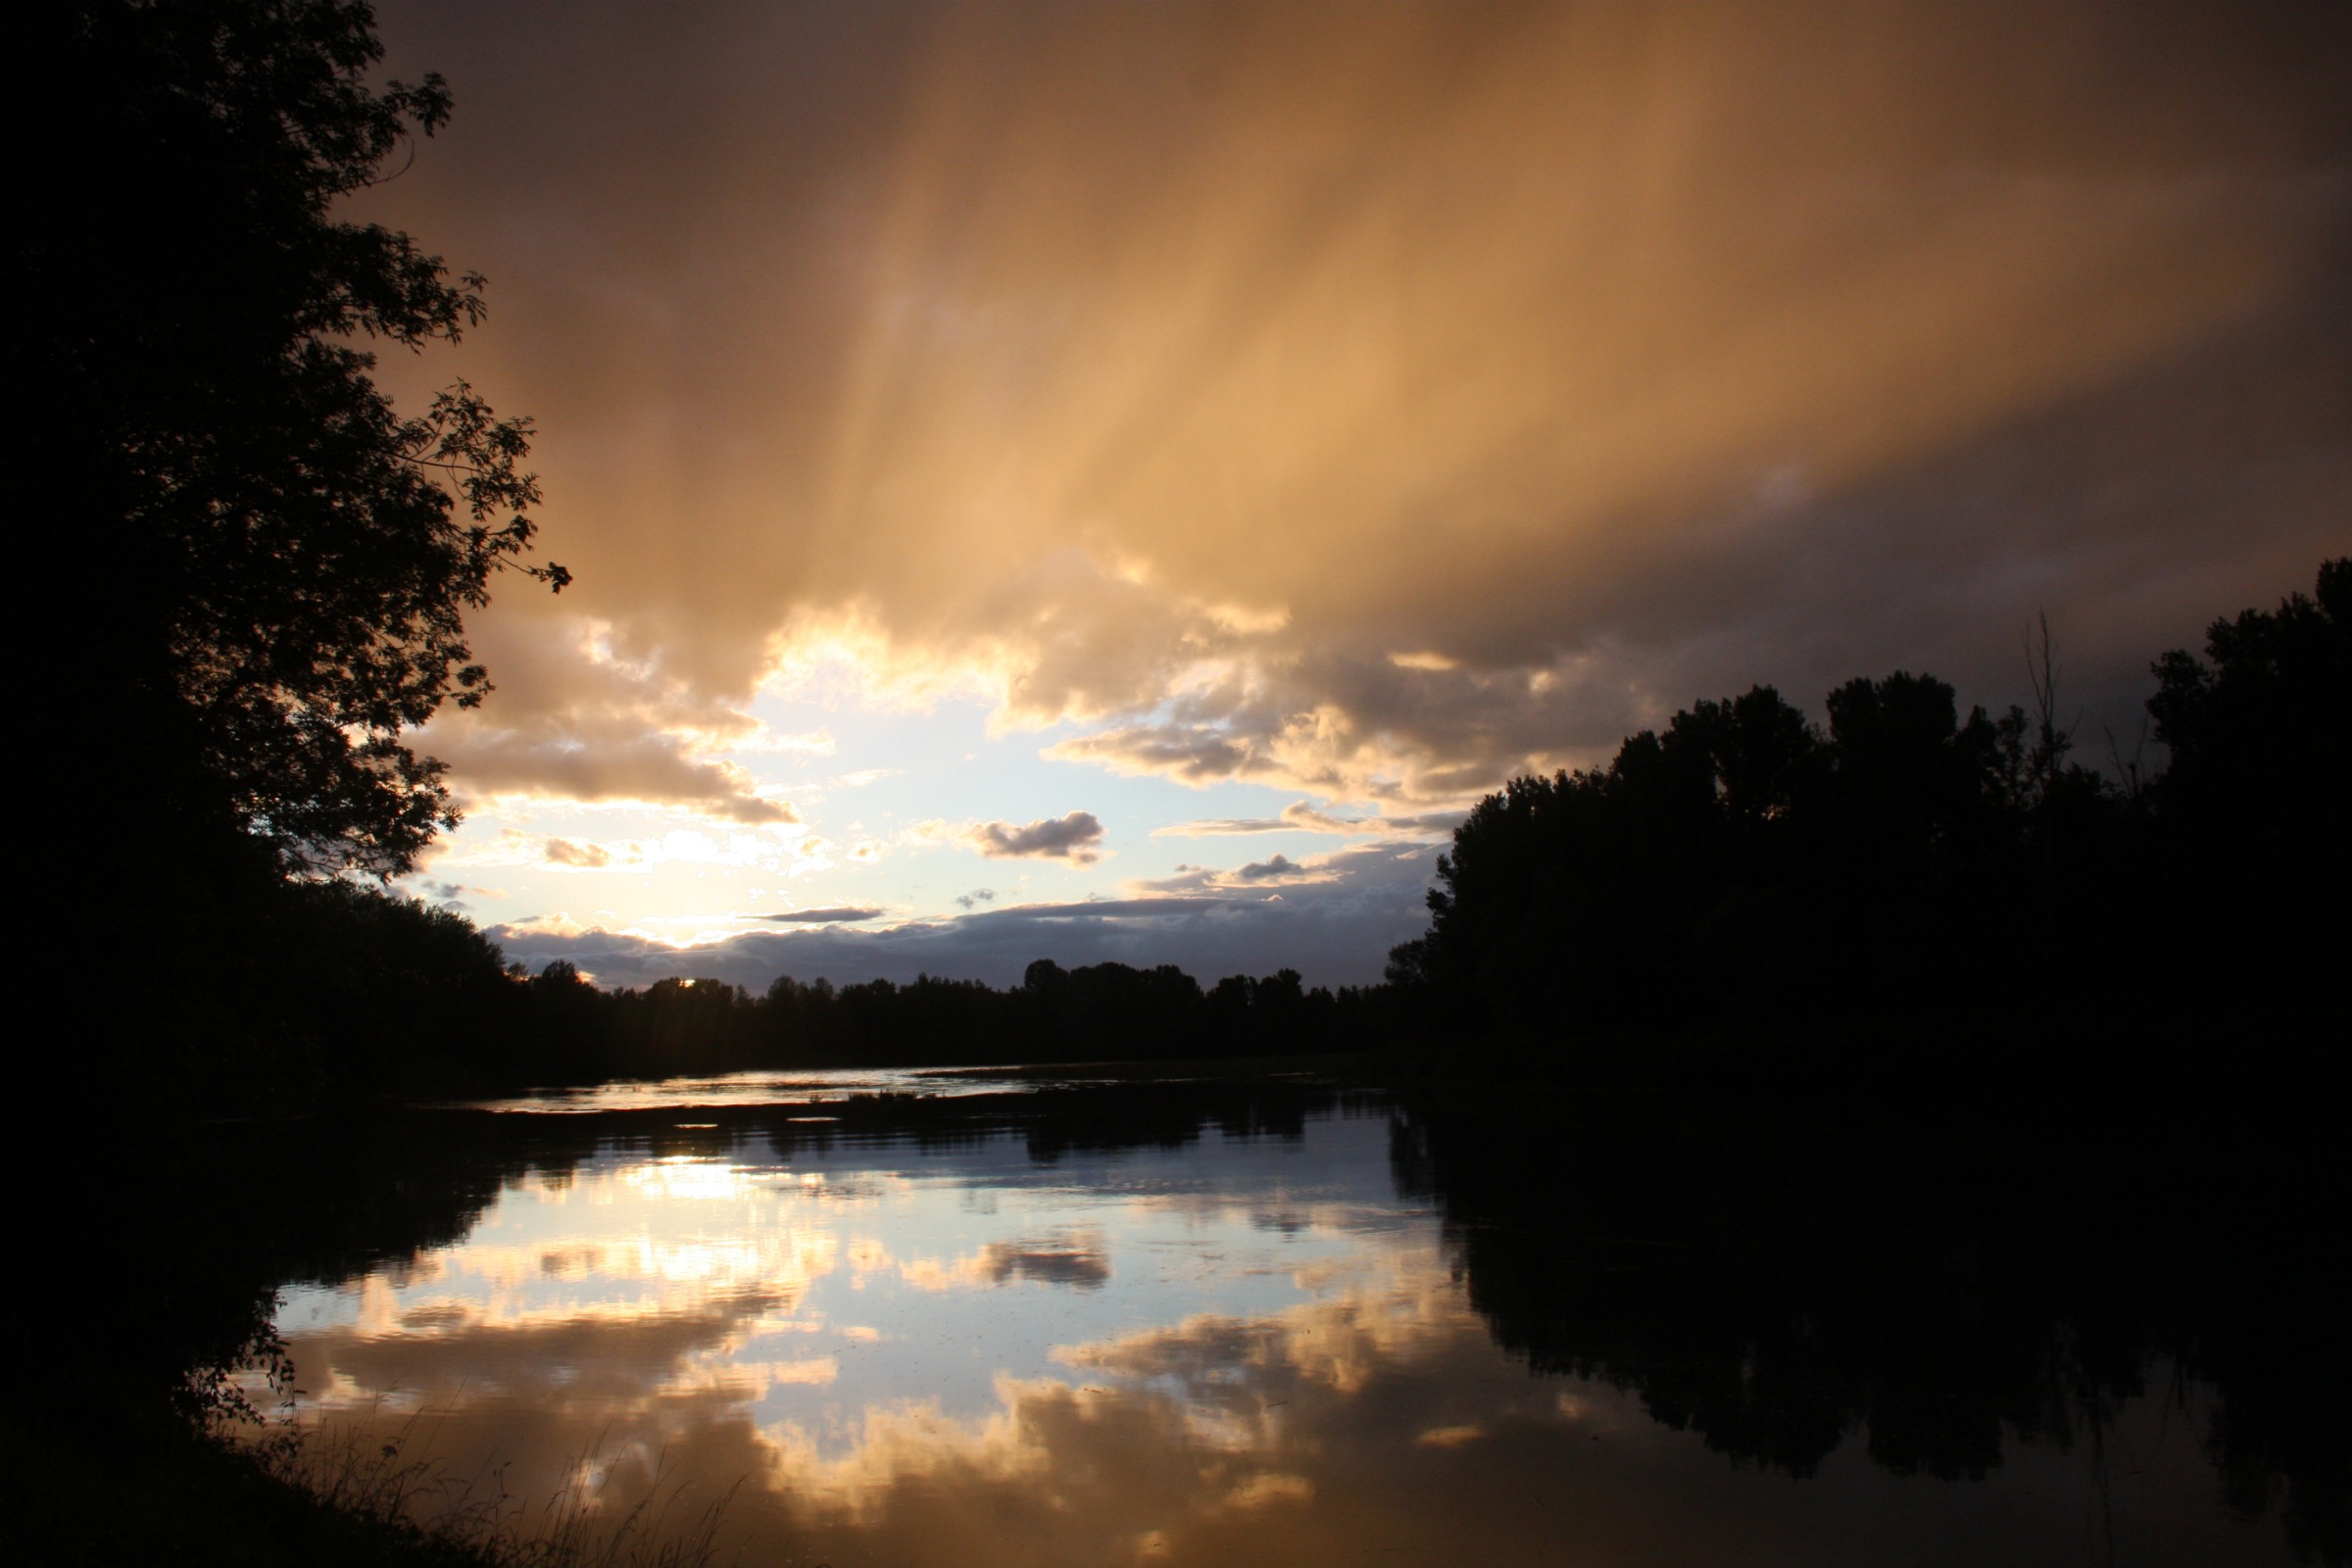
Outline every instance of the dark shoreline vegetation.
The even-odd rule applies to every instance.
[[[1212,1128],[1273,1138],[1382,1085],[1397,1183],[1440,1208],[1473,1307],[1532,1369],[1605,1378],[1737,1460],[1801,1476],[1852,1432],[1891,1470],[1980,1475],[2011,1442],[2096,1442],[2103,1411],[2170,1367],[2218,1391],[2210,1447],[2230,1507],[2278,1513],[2299,1552],[2352,1562],[2341,1238],[2350,1231],[2336,1097],[2352,821],[2352,560],[2326,562],[2313,594],[2214,623],[2203,656],[2163,655],[2149,713],[2166,767],[2080,765],[2045,638],[2032,655],[2035,710],[1986,714],[1927,674],[1857,680],[1829,695],[1823,726],[1768,688],[1693,706],[1592,771],[1515,781],[1473,810],[1440,866],[1429,933],[1395,951],[1382,985],[1311,990],[1290,971],[1203,984],[1169,967],[1032,965],[1022,985],[778,982],[760,997],[710,980],[606,992],[564,965],[523,975],[465,918],[383,894],[456,817],[442,766],[403,737],[490,690],[464,632],[504,569],[561,590],[564,567],[533,565],[528,420],[500,418],[463,382],[405,419],[374,384],[375,355],[453,341],[483,318],[484,287],[397,232],[332,216],[449,120],[445,84],[370,86],[383,54],[368,7],[345,0],[79,0],[31,14],[43,121],[13,263],[33,312],[23,335],[36,572],[59,583],[103,573],[104,607],[67,673],[31,682],[31,717],[59,805],[111,837],[37,829],[34,885],[61,891],[33,968],[64,1004],[34,1048],[33,1113],[93,1129],[70,1200],[33,1218],[34,1253],[57,1271],[8,1301],[33,1396],[6,1457],[33,1561],[542,1561],[529,1541],[456,1545],[316,1496],[230,1442],[240,1376],[278,1373],[277,1289],[405,1257],[462,1235],[517,1172],[573,1169],[608,1136],[665,1152],[789,1152],[813,1140],[1026,1138],[1030,1154],[1185,1143]],[[687,1134],[670,1117],[558,1120],[404,1106],[525,1087],[764,1068],[1103,1060],[1156,1063],[1164,1074],[1081,1090],[839,1102],[822,1128],[731,1108]],[[153,1298],[115,1285],[125,1257],[165,1284]]]

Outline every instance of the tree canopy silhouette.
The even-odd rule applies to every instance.
[[[2338,558],[2321,565],[2314,598],[2293,593],[2274,612],[2251,610],[2211,622],[2203,661],[2184,650],[2169,651],[2152,665],[2159,688],[2148,704],[2158,737],[2172,755],[2157,791],[2166,816],[2204,850],[2218,851],[2256,867],[2287,858],[2341,874],[2346,867],[2347,821],[2340,807],[2352,785],[2352,558]]]
[[[2072,740],[2057,719],[2047,635],[2027,650],[2038,712],[1962,710],[1952,686],[1922,673],[1853,680],[1827,694],[1824,728],[1768,686],[1680,711],[1662,729],[1629,736],[1606,767],[1513,780],[1474,808],[1439,863],[1427,934],[1393,951],[1388,975],[1442,1030],[1551,1039],[1611,1029],[1655,1035],[1744,1022],[1808,1025],[1830,1018],[1971,1016],[2022,1041],[2016,1021],[2051,1000],[2105,1004],[2097,1034],[2115,1038],[2121,1017],[2189,1002],[2242,1025],[2300,1004],[2344,942],[2348,830],[2340,807],[2352,768],[2352,560],[2324,564],[2315,594],[2212,623],[2203,660],[2179,650],[2158,659],[2149,710],[2172,763],[2150,791],[2122,787],[2068,760]]]
[[[1919,937],[1917,915],[1965,875],[1984,842],[2025,814],[2022,714],[1996,723],[1980,709],[1961,718],[1952,687],[1932,677],[1899,671],[1882,680],[1856,679],[1829,694],[1826,734],[1771,687],[1693,705],[1662,728],[1628,737],[1607,768],[1514,780],[1473,809],[1439,861],[1429,933],[1392,954],[1391,980],[1444,992],[1510,1029],[1665,1022],[1728,996],[1778,1013],[1800,979],[1790,968],[1803,947],[1836,951],[1845,961],[1837,984],[1853,991],[1910,984],[1913,944],[1887,936]],[[1912,915],[1888,926],[1890,908]]]
[[[443,80],[369,85],[382,54],[368,6],[353,0],[80,0],[32,12],[33,61],[51,93],[42,156],[27,159],[17,245],[23,364],[41,396],[36,432],[50,537],[101,602],[73,681],[43,692],[84,808],[119,810],[184,857],[198,841],[262,847],[279,872],[398,874],[455,814],[441,765],[401,739],[450,700],[470,707],[490,688],[465,640],[464,613],[486,603],[491,574],[529,548],[539,488],[525,468],[530,421],[501,418],[463,381],[405,417],[374,383],[375,350],[452,342],[483,317],[482,277],[458,275],[401,231],[337,218],[336,203],[383,178],[451,114]],[[525,569],[560,590],[568,574],[547,564]]]

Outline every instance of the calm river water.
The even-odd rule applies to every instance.
[[[1973,1261],[1858,1258],[1840,1227],[1883,1236],[1886,1215],[1753,1221],[1739,1157],[1723,1203],[1695,1205],[1675,1182],[1583,1180],[1573,1128],[1549,1146],[1518,1122],[1454,1118],[1315,1085],[1053,1085],[836,1074],[631,1088],[426,1115],[394,1142],[433,1154],[380,1178],[377,1228],[291,1278],[276,1318],[297,1365],[295,1418],[329,1431],[397,1439],[458,1479],[497,1477],[523,1499],[570,1488],[612,1517],[652,1491],[680,1518],[728,1491],[720,1561],[860,1564],[2187,1564],[2292,1562],[2293,1474],[2243,1475],[2218,1435],[2228,1391],[2193,1373],[2163,1310],[2116,1327],[2114,1310],[1967,1242]],[[1949,1234],[1947,1209],[1913,1194],[1914,1234]],[[1849,1169],[1857,1191],[1902,1180]]]

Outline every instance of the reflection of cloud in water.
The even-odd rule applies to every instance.
[[[1476,1422],[1429,1428],[1417,1435],[1415,1442],[1421,1446],[1457,1447],[1474,1442],[1487,1434],[1485,1428]]]
[[[1433,1214],[1406,1202],[1383,1209],[1328,1156],[1286,1163],[1269,1145],[1132,1160],[1098,1173],[1000,1161],[991,1148],[918,1156],[876,1151],[881,1169],[816,1172],[638,1159],[583,1168],[565,1192],[516,1184],[464,1242],[338,1292],[297,1293],[343,1315],[286,1326],[312,1408],[371,1433],[429,1432],[436,1456],[460,1474],[501,1464],[519,1494],[593,1471],[619,1511],[668,1477],[706,1497],[739,1485],[719,1555],[842,1563],[1294,1563],[1559,1560],[1566,1529],[1592,1563],[1754,1561],[1758,1541],[1818,1568],[1878,1561],[2013,1560],[2017,1540],[2072,1541],[2079,1459],[2024,1452],[1988,1483],[2006,1502],[1971,1506],[1968,1540],[1930,1529],[1937,1511],[1888,1503],[1889,1479],[1849,1444],[1806,1486],[1727,1465],[1699,1434],[1658,1426],[1633,1391],[1533,1375],[1503,1352],[1467,1301]],[[1895,1522],[1844,1545],[1843,1522],[1865,1515]],[[1358,1158],[1385,1180],[1386,1143],[1370,1140]]]
[[[567,1403],[590,1396],[630,1404],[658,1396],[686,1373],[690,1359],[733,1349],[786,1303],[777,1293],[719,1294],[693,1307],[658,1311],[586,1309],[503,1319],[466,1309],[462,1303],[435,1304],[430,1327],[422,1332],[381,1332],[368,1325],[327,1329],[294,1338],[291,1343],[304,1378],[332,1376],[345,1386],[365,1390],[400,1390],[422,1401],[463,1403],[487,1394],[509,1396],[521,1391],[559,1392]]]
[[[1411,1207],[1316,1197],[1307,1191],[1288,1193],[1280,1205],[1268,1203],[1260,1194],[1175,1191],[1138,1193],[1125,1200],[1134,1212],[1177,1215],[1205,1222],[1230,1222],[1280,1238],[1313,1234],[1344,1235],[1381,1235],[1421,1229],[1421,1216]]]
[[[465,1303],[453,1302],[438,1302],[415,1307],[399,1313],[399,1325],[402,1331],[412,1334],[465,1326],[473,1321],[477,1314]]]
[[[981,1260],[991,1284],[1001,1285],[1019,1280],[1088,1289],[1099,1288],[1110,1277],[1108,1258],[1099,1245],[1058,1245],[1048,1243],[1028,1246],[1005,1246],[994,1243],[982,1250]]]
[[[1185,1157],[1133,1170],[1112,1201],[1016,1158],[1004,1169],[781,1169],[696,1156],[590,1163],[562,1183],[524,1176],[468,1237],[396,1277],[382,1270],[341,1293],[345,1317],[292,1334],[305,1387],[341,1420],[404,1420],[425,1408],[447,1453],[498,1454],[523,1486],[574,1473],[588,1451],[617,1498],[686,1454],[712,1488],[754,1478],[765,1519],[789,1513],[799,1532],[848,1532],[834,1557],[929,1556],[927,1543],[963,1541],[982,1515],[1018,1522],[1009,1535],[1092,1561],[1126,1557],[1147,1538],[1174,1553],[1200,1522],[1300,1511],[1327,1487],[1311,1469],[1312,1414],[1448,1340],[1494,1363],[1483,1331],[1462,1307],[1427,1221],[1325,1185],[1250,1177],[1218,1191]],[[942,1292],[1027,1291],[1073,1302],[1137,1291],[1128,1307],[1033,1344],[1032,1364],[984,1369],[975,1407],[908,1387],[909,1373],[979,1323]],[[873,1297],[857,1323],[833,1323],[815,1286],[831,1276]],[[1201,1306],[1171,1326],[1110,1329],[1136,1302]],[[1036,1336],[1040,1320],[1017,1308],[1018,1333]]]
[[[1301,1288],[1326,1293],[1271,1317],[1249,1319],[1202,1313],[1171,1327],[1138,1331],[1114,1340],[1060,1348],[1055,1358],[1075,1368],[1152,1382],[1172,1382],[1196,1397],[1223,1403],[1222,1392],[1269,1380],[1319,1384],[1347,1394],[1362,1387],[1379,1369],[1415,1358],[1441,1338],[1484,1338],[1479,1321],[1462,1300],[1446,1262],[1431,1250],[1393,1252],[1301,1272]]]
[[[1357,1268],[1360,1287],[1255,1320],[1203,1313],[1171,1327],[1143,1329],[1102,1341],[1057,1348],[1054,1357],[1080,1379],[998,1377],[998,1407],[975,1420],[950,1419],[932,1400],[902,1400],[863,1411],[845,1452],[816,1441],[798,1423],[778,1423],[768,1431],[779,1449],[779,1482],[860,1517],[872,1515],[883,1493],[951,1471],[970,1479],[1036,1476],[1077,1461],[1053,1451],[1053,1435],[1075,1427],[1108,1433],[1144,1420],[1181,1451],[1217,1454],[1220,1472],[1241,1456],[1283,1448],[1290,1418],[1278,1413],[1307,1387],[1344,1396],[1456,1341],[1484,1353],[1487,1337],[1452,1290],[1442,1257],[1426,1250]],[[984,1254],[965,1259],[958,1269],[978,1280],[990,1260]],[[1548,1394],[1528,1399],[1531,1412],[1557,1411]]]
[[[1461,1301],[1434,1246],[1359,1260],[1343,1291],[1257,1318],[1207,1314],[1056,1350],[1076,1379],[999,1377],[996,1408],[976,1419],[953,1420],[927,1399],[866,1408],[835,1446],[800,1422],[780,1422],[761,1430],[776,1458],[769,1483],[796,1500],[805,1540],[841,1560],[937,1560],[946,1542],[964,1562],[1202,1560],[1274,1562],[1348,1555],[1324,1549],[1347,1541],[1371,1548],[1344,1520],[1410,1498],[1422,1484],[1410,1472],[1445,1440],[1415,1445],[1416,1433],[1478,1433],[1496,1423],[1566,1428],[1573,1419],[1547,1388],[1502,1361]],[[1345,1500],[1328,1514],[1307,1506],[1325,1497]],[[1370,1401],[1394,1407],[1366,1421]],[[1443,1497],[1411,1504],[1445,1511]]]
[[[1004,1243],[993,1242],[948,1265],[933,1259],[914,1259],[901,1266],[901,1278],[922,1290],[951,1290],[1004,1286],[1025,1281],[1050,1286],[1100,1289],[1111,1276],[1109,1259],[1098,1237],[1083,1235]]]
[[[508,1190],[535,1230],[554,1220],[561,1232],[509,1238],[515,1227],[483,1226],[466,1240],[340,1287],[346,1312],[366,1332],[383,1334],[454,1321],[461,1311],[490,1321],[523,1321],[552,1312],[558,1316],[655,1311],[678,1296],[754,1289],[798,1296],[840,1265],[838,1237],[830,1227],[791,1218],[769,1201],[778,1177],[719,1162],[640,1162],[597,1171],[553,1188],[528,1175]],[[706,1204],[717,1211],[708,1226],[680,1220],[680,1206]],[[327,1292],[289,1293],[319,1312]],[[403,1299],[430,1285],[449,1298]],[[788,1178],[791,1200],[801,1201],[810,1190]]]
[[[542,1253],[539,1262],[540,1273],[554,1278],[580,1279],[603,1270],[607,1253],[604,1248],[596,1246],[556,1247]]]
[[[1311,1271],[1311,1287],[1333,1293],[1261,1318],[1215,1314],[1059,1348],[1063,1376],[996,1376],[991,1409],[958,1418],[934,1398],[901,1397],[808,1409],[756,1424],[751,1409],[771,1393],[796,1388],[822,1399],[842,1376],[838,1355],[777,1354],[767,1335],[839,1333],[846,1344],[871,1346],[883,1337],[867,1325],[836,1330],[792,1315],[797,1291],[709,1291],[696,1298],[521,1310],[443,1298],[401,1305],[380,1276],[362,1285],[363,1321],[300,1336],[294,1347],[309,1386],[331,1390],[344,1419],[365,1419],[369,1395],[398,1388],[408,1396],[377,1420],[428,1408],[446,1448],[478,1443],[533,1473],[556,1477],[593,1448],[617,1497],[689,1451],[741,1468],[702,1476],[713,1488],[754,1477],[767,1501],[752,1517],[792,1516],[797,1540],[810,1531],[858,1533],[857,1556],[890,1557],[894,1541],[919,1561],[928,1543],[959,1540],[983,1512],[1001,1521],[993,1532],[1102,1562],[1126,1557],[1147,1533],[1170,1553],[1201,1523],[1297,1511],[1316,1496],[1314,1412],[1448,1339],[1494,1362],[1483,1333],[1458,1303],[1431,1239],[1412,1250],[1331,1260]],[[843,1253],[907,1281],[984,1288],[1028,1284],[1101,1290],[1113,1275],[1102,1235],[1073,1228],[988,1242],[951,1263],[896,1262],[880,1248],[821,1238],[805,1250],[829,1264]],[[551,1249],[460,1249],[451,1250],[450,1277],[495,1282]],[[608,1259],[626,1273],[662,1248],[607,1245]],[[1035,1561],[1035,1552],[1009,1548],[968,1560]]]
[[[537,1248],[466,1248],[451,1255],[428,1283],[435,1293],[418,1298],[419,1287],[373,1274],[349,1289],[351,1325],[365,1335],[397,1336],[465,1323],[522,1324],[544,1320],[634,1318],[716,1295],[754,1291],[789,1303],[802,1299],[811,1282],[836,1268],[835,1240],[827,1233],[798,1229],[753,1241],[662,1242],[647,1237],[627,1245],[604,1249],[594,1273],[543,1270]],[[594,1298],[581,1299],[584,1290],[549,1295],[553,1286],[590,1286]]]

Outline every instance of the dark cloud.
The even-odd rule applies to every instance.
[[[1279,817],[1198,819],[1173,824],[1154,830],[1152,837],[1197,837],[1241,836],[1285,832],[1436,838],[1447,836],[1461,819],[1461,812],[1442,812],[1396,816],[1345,816],[1316,808],[1303,800],[1286,807]]]
[[[1029,858],[1058,859],[1077,865],[1093,864],[1100,858],[1104,832],[1099,819],[1090,812],[1072,811],[1061,817],[1036,820],[1021,827],[1000,820],[972,827],[964,837],[964,842],[988,858]]]
[[[1097,898],[1073,903],[1019,906],[965,917],[958,923],[986,924],[993,921],[1015,922],[1054,920],[1169,919],[1228,906],[1231,901],[1201,898],[1152,897],[1123,899]]]
[[[1434,860],[1433,847],[1425,843],[1385,843],[1361,842],[1298,861],[1280,853],[1266,859],[1229,868],[1179,863],[1170,877],[1145,880],[1134,885],[1158,897],[1227,897],[1242,901],[1269,898],[1262,890],[1282,888],[1272,899],[1325,898],[1330,888],[1342,899],[1356,897],[1369,888],[1400,888],[1406,880],[1421,887]]]
[[[689,807],[750,825],[788,824],[800,820],[790,804],[756,796],[749,776],[731,764],[695,760],[678,736],[647,732],[637,720],[590,723],[575,716],[567,721],[549,720],[525,729],[496,729],[475,721],[437,726],[429,742],[435,754],[450,761],[467,792],[483,794],[518,793],[591,802],[621,800]]]
[[[799,924],[831,924],[862,922],[877,918],[888,912],[884,907],[844,906],[804,909],[768,914],[759,917],[769,922]]]
[[[1099,762],[1128,772],[1164,773],[1187,782],[1205,783],[1248,777],[1272,770],[1266,759],[1254,754],[1246,737],[1208,725],[1162,723],[1119,726],[1060,742],[1052,754],[1061,759]]]
[[[1303,788],[1333,799],[1369,799],[1404,808],[1403,819],[1434,814],[1412,809],[1479,793],[1514,773],[1548,770],[1563,759],[1580,757],[1632,728],[1646,710],[1619,670],[1562,658],[1546,647],[1526,651],[1544,663],[1495,668],[1400,666],[1375,643],[1349,652],[1351,634],[1336,627],[1325,637],[1290,630],[1267,634],[1235,650],[1253,675],[1189,692],[1159,719],[1085,732],[1056,743],[1047,755],[1131,773],[1163,774],[1200,786],[1236,779]],[[1302,831],[1334,831],[1346,819],[1296,807],[1284,815]]]
[[[955,901],[958,906],[968,911],[983,904],[993,904],[999,895],[994,889],[980,888],[959,896]]]
[[[2087,725],[2133,730],[2148,659],[2221,613],[2306,587],[2352,507],[2352,33],[2341,7],[1479,7],[1402,3],[1377,8],[735,8],[679,27],[610,12],[389,12],[390,70],[446,69],[461,96],[456,132],[366,207],[498,277],[498,330],[466,347],[502,400],[540,417],[552,547],[579,575],[562,602],[502,600],[481,632],[500,694],[441,747],[461,787],[682,803],[759,822],[782,816],[696,750],[790,650],[849,635],[880,679],[982,681],[1009,723],[1071,723],[1054,756],[1199,784],[1241,778],[1425,816],[1525,771],[1587,762],[1689,702],[1768,681],[1808,707],[1848,676],[1926,666],[1992,705],[2026,695],[2017,632],[2046,610]]]
[[[710,977],[761,990],[780,973],[851,983],[879,978],[905,983],[921,974],[1014,986],[1029,963],[1044,956],[1067,966],[1109,960],[1144,966],[1172,962],[1206,981],[1230,973],[1261,974],[1280,963],[1298,968],[1312,985],[1364,984],[1378,979],[1388,949],[1426,928],[1425,896],[1436,853],[1428,847],[1373,843],[1314,861],[1317,879],[1282,885],[1279,895],[1218,893],[1213,872],[1172,895],[995,908],[942,920],[861,930],[827,925],[786,932],[753,932],[684,950],[632,934],[520,923],[488,929],[510,956],[536,970],[555,958],[566,958],[607,986],[642,986],[666,977]]]

